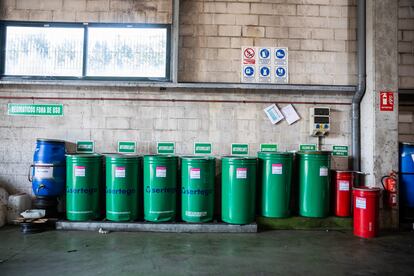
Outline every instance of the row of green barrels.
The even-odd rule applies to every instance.
[[[187,222],[207,222],[213,220],[215,189],[216,162],[215,157],[181,156],[181,176],[178,172],[178,157],[169,155],[147,155],[143,157],[130,155],[108,155],[90,154],[67,155],[67,183],[66,188],[67,216],[68,220],[81,221],[97,219],[101,216],[100,194],[105,194],[106,218],[113,221],[128,221],[138,219],[142,211],[146,221],[154,222],[175,221],[177,196],[181,196],[181,219]],[[259,152],[257,157],[222,156],[221,213],[222,221],[234,224],[247,224],[254,221],[256,213],[256,191],[258,187],[260,214],[267,217],[287,217],[290,213],[290,196],[294,154],[277,152]],[[299,203],[300,215],[310,217],[325,217],[329,211],[329,176],[330,156],[329,152],[299,152],[300,192]],[[106,186],[105,193],[101,192],[103,168],[106,172]],[[178,177],[181,177],[181,187],[178,188]]]

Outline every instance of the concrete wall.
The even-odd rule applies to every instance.
[[[36,138],[42,137],[63,139],[72,142],[81,139],[95,139],[97,152],[114,152],[117,140],[138,140],[140,153],[155,153],[155,141],[176,141],[177,154],[191,154],[193,141],[210,141],[214,143],[214,155],[229,154],[231,142],[242,142],[251,144],[250,153],[255,154],[261,142],[274,142],[279,144],[281,150],[297,150],[299,143],[317,143],[316,139],[308,135],[308,110],[314,104],[303,104],[299,102],[333,102],[321,105],[331,107],[333,112],[332,133],[322,141],[324,149],[331,149],[332,144],[350,145],[350,106],[334,104],[340,102],[349,104],[352,97],[341,94],[275,92],[258,90],[225,90],[167,89],[106,86],[18,85],[0,84],[0,94],[4,96],[100,97],[201,99],[216,100],[244,100],[278,102],[297,102],[294,106],[303,119],[289,127],[285,121],[271,126],[262,109],[270,104],[236,103],[188,103],[145,101],[102,101],[78,100],[64,101],[0,100],[0,184],[5,186],[12,192],[22,191],[31,192],[31,185],[27,180],[27,172],[32,159]],[[216,1],[195,1],[183,0],[181,4],[180,70],[179,80],[201,82],[208,81],[239,82],[240,50],[241,45],[286,46],[290,47],[290,78],[292,83],[315,84],[355,84],[355,4],[353,0],[334,0]],[[171,23],[171,1],[120,1],[14,0],[1,1],[1,15],[3,19],[16,20],[25,20],[95,22],[146,22]],[[33,117],[12,117],[5,114],[9,102],[20,103],[64,103],[64,116],[57,118]]]
[[[414,1],[410,0],[399,0],[398,23],[398,41],[399,63],[399,88],[414,88]]]
[[[289,77],[290,83],[301,84],[356,84],[355,70],[356,8],[353,0],[279,0],[272,1],[260,0],[243,1],[229,0],[216,1],[199,0],[183,0],[181,5],[180,20],[180,29],[181,39],[179,80],[193,82],[240,82],[240,46],[280,46],[289,47]]]

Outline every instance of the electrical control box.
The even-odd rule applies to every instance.
[[[330,108],[324,107],[313,107],[315,108],[310,108],[310,135],[313,136],[324,136],[328,134],[330,130]]]

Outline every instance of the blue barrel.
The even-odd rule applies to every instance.
[[[29,173],[29,180],[32,181],[32,187],[33,191],[36,196],[59,196],[64,194],[66,175],[66,171],[65,142],[60,140],[42,139],[37,139],[35,152],[34,153],[33,164]]]
[[[400,155],[400,198],[400,203],[402,207],[414,208],[414,143],[400,143],[399,151]]]

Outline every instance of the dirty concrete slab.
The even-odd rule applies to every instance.
[[[36,234],[22,235],[15,226],[0,229],[0,275],[143,275],[232,274],[243,275],[262,274],[299,275],[381,275],[385,274],[406,275],[414,275],[414,232],[387,234],[372,240],[364,240],[353,237],[350,231],[272,231],[250,234],[150,233],[127,233],[115,232],[107,234],[100,234],[96,232],[72,231],[52,231]]]

